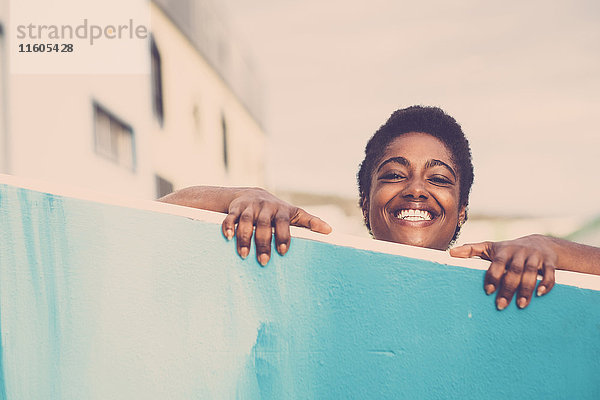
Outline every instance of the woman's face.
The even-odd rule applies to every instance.
[[[376,239],[435,249],[446,250],[454,235],[458,223],[465,220],[465,207],[459,204],[460,191],[458,171],[449,150],[440,140],[426,133],[411,132],[395,138],[388,146],[372,174],[371,188],[367,207],[372,234]]]

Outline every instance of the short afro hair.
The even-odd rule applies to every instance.
[[[461,206],[467,206],[474,176],[471,152],[468,140],[456,120],[437,107],[417,106],[413,106],[397,110],[391,115],[385,124],[380,127],[367,143],[365,150],[365,157],[360,165],[358,174],[359,204],[365,216],[365,223],[370,232],[370,223],[366,209],[369,199],[372,173],[387,147],[396,137],[412,132],[426,133],[438,139],[445,144],[452,154],[453,162],[457,165],[460,185],[460,197],[459,201]],[[457,227],[453,242],[458,235],[460,227]]]

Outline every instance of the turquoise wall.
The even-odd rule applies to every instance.
[[[1,337],[0,396],[4,399],[405,399],[557,398],[600,399],[600,291],[558,284],[550,295],[536,299],[523,311],[512,305],[500,313],[482,289],[484,271],[295,238],[286,257],[275,255],[267,267],[261,268],[252,254],[245,262],[234,254],[235,244],[222,238],[219,225],[173,215],[92,202],[0,185],[0,325]]]

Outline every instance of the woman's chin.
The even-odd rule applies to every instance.
[[[395,232],[380,238],[375,236],[376,239],[408,245],[417,247],[428,248],[439,250],[446,250],[451,239],[445,240],[439,237],[432,237],[429,235],[420,235],[414,231],[404,234],[399,232]]]

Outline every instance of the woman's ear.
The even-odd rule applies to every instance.
[[[466,222],[467,218],[467,205],[464,205],[459,208],[458,221],[458,226],[461,227]]]
[[[369,215],[368,211],[369,207],[369,203],[367,199],[365,198],[363,198],[361,202],[361,206],[363,217],[365,224],[369,230],[370,231]]]

